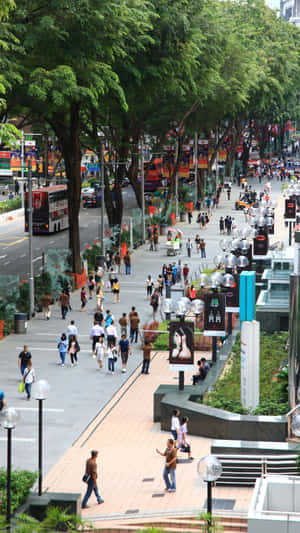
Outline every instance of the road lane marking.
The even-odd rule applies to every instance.
[[[5,267],[7,265],[10,264],[10,261],[6,261],[4,264]]]
[[[34,258],[32,262],[35,262],[42,259],[42,256],[38,256],[40,257],[36,257],[35,260]]]
[[[3,259],[7,257],[7,254],[0,256],[0,259]]]
[[[29,411],[34,412],[38,411],[38,408],[28,407],[21,407],[15,406],[15,408],[19,411]],[[60,413],[66,411],[62,408],[43,408],[43,411],[48,412],[55,412]]]
[[[24,254],[20,255],[20,259],[21,258],[27,257],[26,256],[25,252]]]
[[[8,246],[12,246],[20,243],[26,240],[28,240],[28,237],[26,236],[22,238],[12,242],[8,244]]]

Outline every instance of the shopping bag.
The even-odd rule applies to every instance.
[[[19,393],[25,392],[24,391],[24,383],[22,380],[19,384],[19,389],[18,387]]]

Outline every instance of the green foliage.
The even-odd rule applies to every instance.
[[[24,513],[19,513],[13,520],[13,531],[16,533],[40,533],[41,531],[41,525],[39,521],[32,517]]]
[[[278,332],[271,335],[261,332],[260,343],[260,402],[259,407],[254,410],[252,414],[271,415],[278,415],[285,414],[288,410],[288,395],[287,391],[288,383],[288,374],[287,369],[279,370],[280,366],[286,355],[287,332]],[[246,413],[240,402],[240,338],[238,338],[232,349],[232,353],[229,360],[229,366],[223,376],[215,384],[213,389],[204,401],[204,404],[238,413]]]
[[[96,261],[96,257],[100,255],[101,255],[101,249],[98,245],[94,245],[91,247],[86,249],[83,254],[83,258],[87,260],[88,262],[88,268],[89,272],[93,271],[95,269]]]
[[[164,533],[165,530],[163,528],[152,526],[151,526],[144,529],[140,529],[135,533]]]
[[[10,200],[6,200],[2,202],[0,202],[0,214],[1,214],[15,210],[21,208],[21,198],[18,197]]]
[[[223,527],[221,523],[217,519],[206,512],[201,512],[198,517],[201,522],[200,527],[200,531],[203,533],[219,533],[223,532]]]
[[[25,502],[29,494],[31,488],[37,478],[37,473],[32,472],[25,470],[16,470],[12,471],[11,478],[11,498],[12,496],[11,508],[13,513]],[[3,467],[0,470],[0,514],[5,512],[6,506],[6,471]]]
[[[46,516],[42,523],[41,530],[47,532],[66,532],[71,533],[84,530],[85,523],[81,520],[79,516],[69,514],[67,510],[63,510],[58,507],[49,507],[46,511]]]

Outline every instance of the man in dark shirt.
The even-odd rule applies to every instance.
[[[122,364],[122,373],[126,372],[126,368],[129,352],[131,355],[131,348],[129,344],[129,341],[127,340],[125,335],[123,334],[120,341],[119,340],[119,345],[118,356],[122,355],[121,356]]]
[[[103,319],[103,315],[101,311],[99,310],[97,310],[94,315],[94,323],[96,323],[96,322],[100,324],[101,325],[102,325]]]
[[[88,459],[86,463],[86,469],[85,473],[89,476],[87,483],[87,490],[85,495],[82,501],[82,508],[86,508],[88,500],[93,492],[94,491],[98,504],[104,503],[104,501],[99,494],[97,484],[97,462],[96,462],[98,455],[98,451],[92,449],[91,454],[91,458]]]
[[[30,361],[32,357],[30,351],[29,353],[27,345],[24,345],[24,348],[22,352],[21,351],[18,357],[18,366],[20,369],[22,376],[24,373],[24,372],[28,365],[29,359]]]

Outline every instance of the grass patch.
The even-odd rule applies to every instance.
[[[287,370],[280,370],[280,365],[288,355],[285,348],[288,336],[288,332],[278,332],[271,335],[265,333],[261,333],[260,340],[260,402],[259,407],[254,410],[251,414],[276,415],[285,414],[288,410],[288,400],[287,385],[288,375]],[[223,376],[216,382],[212,391],[208,394],[203,403],[207,405],[237,413],[244,414],[249,412],[242,407],[240,400],[240,337],[239,335],[232,349],[232,353],[229,360],[229,365]]]

